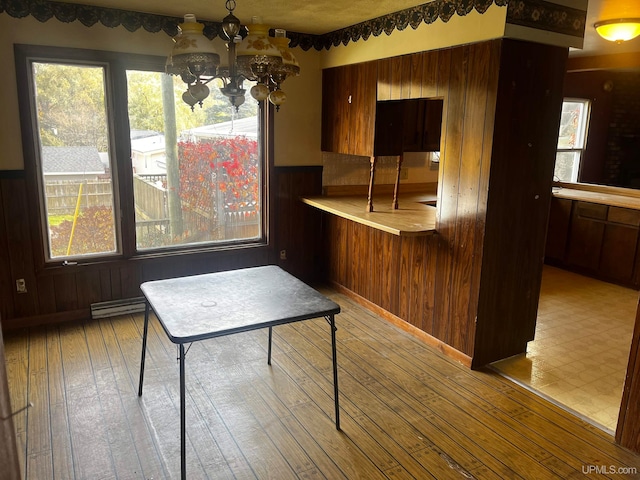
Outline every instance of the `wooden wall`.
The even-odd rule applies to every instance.
[[[330,214],[323,214],[323,228],[325,241],[323,250],[326,254],[325,275],[332,281],[427,333],[433,334],[433,312],[435,301],[434,277],[426,275],[435,268],[437,237],[432,235],[417,237],[400,237]]]
[[[493,141],[485,222],[485,233],[480,284],[474,364],[480,365],[526,351],[526,342],[534,338],[551,196],[551,191],[562,99],[562,86],[567,57],[566,49],[521,42],[505,42],[501,53],[500,72],[493,126]]]
[[[417,327],[471,359],[472,366],[479,367],[497,359],[523,352],[534,331],[560,109],[566,49],[509,40],[497,40],[482,43],[382,60],[378,61],[378,100],[430,97],[444,98],[444,103],[436,235],[414,239],[401,238],[330,216],[325,216],[328,278]]]
[[[304,196],[322,195],[322,166],[297,167],[276,167],[275,198],[275,220],[274,245],[277,264],[295,276],[308,283],[313,283],[319,281],[321,277],[321,216],[320,212],[302,203],[299,199]],[[286,259],[280,259],[281,250],[286,250]]]
[[[632,451],[640,453],[640,303],[636,313],[635,325],[634,329],[622,400],[618,420],[615,438],[618,443]]]
[[[314,262],[318,260],[314,246],[319,228],[319,215],[306,216],[308,212],[298,198],[303,195],[317,195],[321,193],[321,167],[300,167],[292,168],[273,168],[272,181],[274,193],[270,212],[272,217],[269,245],[216,251],[164,256],[153,256],[101,262],[85,265],[36,269],[34,260],[38,253],[33,251],[35,243],[29,227],[31,222],[27,196],[27,181],[23,171],[0,172],[0,310],[4,328],[16,328],[38,324],[89,318],[91,303],[141,296],[139,285],[144,281],[175,276],[187,275],[273,263],[278,263],[284,268],[306,280],[314,278]],[[15,282],[16,278],[25,278],[28,293],[16,293]],[[284,248],[288,251],[287,261],[278,261],[275,253]]]

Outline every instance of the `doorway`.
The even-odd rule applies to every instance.
[[[629,356],[638,300],[638,291],[608,283],[550,266],[544,265],[540,299],[534,341],[529,342],[526,353],[493,363],[491,367],[501,374],[535,392],[613,435],[616,429]]]

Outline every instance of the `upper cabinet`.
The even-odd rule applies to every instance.
[[[354,155],[367,156],[373,156],[377,78],[377,62],[367,62],[358,64],[332,68],[323,70],[322,125],[322,151]]]
[[[443,99],[422,99],[393,100],[377,102],[375,128],[374,155],[381,156],[399,155],[406,152],[440,151]]]
[[[399,155],[403,152],[430,151],[439,151],[442,119],[443,99],[418,98],[399,100],[378,100],[378,62],[366,62],[358,64],[332,68],[323,70],[322,125],[322,151],[363,156],[386,156]]]

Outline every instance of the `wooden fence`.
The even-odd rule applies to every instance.
[[[214,212],[207,212],[194,208],[187,208],[183,206],[182,217],[183,229],[188,232],[188,242],[233,240],[259,237],[261,233],[260,228],[260,217],[255,206],[237,207],[233,205],[223,205],[224,215],[218,215]],[[134,175],[134,191],[137,217],[136,230],[138,245],[153,246],[172,245],[172,234],[168,217],[168,201],[166,189],[166,175]]]
[[[166,176],[155,175],[151,176],[134,174],[133,182],[134,190],[134,196],[136,208],[136,215],[145,220],[159,220],[168,218],[168,204],[166,188],[164,187]]]
[[[47,211],[49,215],[72,215],[74,214],[79,194],[80,194],[81,208],[85,209],[91,207],[107,207],[112,208],[113,204],[112,184],[110,179],[99,180],[67,180],[47,181],[45,184],[45,193],[47,205]],[[82,183],[82,191],[80,192],[80,186]]]

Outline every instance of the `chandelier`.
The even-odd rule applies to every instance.
[[[203,35],[204,25],[196,21],[195,14],[184,15],[184,23],[179,24],[179,33],[174,39],[174,46],[166,61],[166,74],[179,76],[188,87],[181,97],[193,110],[196,104],[202,106],[210,91],[207,84],[218,77],[224,85],[219,89],[237,110],[245,101],[245,90],[242,85],[245,80],[257,83],[250,89],[251,96],[260,103],[268,99],[278,109],[286,100],[286,95],[281,88],[282,83],[290,76],[298,76],[300,69],[298,63],[288,47],[289,40],[284,29],[275,29],[275,37],[269,37],[269,26],[262,24],[260,17],[253,17],[252,23],[248,28],[248,35],[243,39],[240,35],[241,25],[239,19],[232,14],[237,4],[235,0],[226,0],[225,8],[230,12],[222,21],[222,28],[227,40],[226,58],[222,57],[215,49],[212,42]]]

